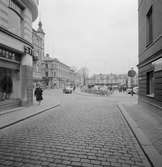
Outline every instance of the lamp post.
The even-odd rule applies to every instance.
[[[133,68],[132,66],[131,70],[128,71],[128,77],[132,78],[131,79],[130,83],[132,91],[131,89],[131,94],[133,97],[133,78],[135,77],[136,73],[134,69]]]

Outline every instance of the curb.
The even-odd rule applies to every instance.
[[[134,135],[141,148],[148,160],[151,165],[151,167],[161,167],[162,165],[162,157],[153,146],[152,144],[142,131],[138,126],[134,120],[130,117],[126,110],[123,106],[122,104],[118,104],[117,106],[119,109],[122,115],[126,121],[127,123]]]
[[[5,125],[0,127],[0,130],[4,129],[11,126],[23,121],[38,115],[49,110],[57,107],[61,105],[59,104],[56,105],[49,108],[44,109],[38,112],[25,117],[26,118],[21,118],[18,120]]]
[[[0,116],[8,114],[14,112],[21,110],[22,110],[26,107],[20,107],[22,106],[18,107],[15,107],[17,108],[7,110],[0,112]]]

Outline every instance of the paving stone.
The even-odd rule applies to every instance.
[[[70,161],[62,161],[63,164],[68,165],[72,162]]]
[[[81,166],[81,163],[79,162],[72,162],[71,165],[74,166]]]
[[[95,160],[91,160],[91,163],[94,164],[98,164],[98,165],[102,162]]]
[[[79,162],[80,162],[80,158],[71,158],[70,160],[72,161]]]
[[[88,167],[113,166],[117,167],[122,166],[124,167],[129,166],[144,166],[144,155],[130,129],[118,110],[112,104],[108,102],[108,99],[92,98],[84,98],[72,96],[62,96],[62,106],[58,109],[52,110],[18,124],[10,128],[5,129],[0,135],[0,163],[7,167],[13,167],[12,164],[17,163],[17,166],[23,163],[22,167],[29,165],[39,166],[58,167],[72,167],[77,166]]]
[[[93,164],[87,163],[82,163],[82,166],[85,167],[93,167]]]

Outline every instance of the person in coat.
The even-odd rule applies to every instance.
[[[42,99],[43,101],[43,96],[42,98],[43,94],[43,90],[40,88],[40,84],[39,86],[38,84],[35,90],[34,94],[36,98],[36,102],[37,100],[40,106]]]
[[[1,89],[3,96],[3,100],[8,99],[9,99],[10,96],[12,92],[13,85],[12,80],[9,74],[7,73],[2,79],[0,83],[1,85]]]

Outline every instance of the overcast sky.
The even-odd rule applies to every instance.
[[[88,67],[90,74],[97,73],[126,73],[132,67],[136,67],[138,60],[138,52],[137,41],[138,35],[137,0],[40,0],[39,11],[40,18],[43,24],[43,27],[46,34],[45,41],[45,52],[50,54],[53,58],[54,56],[64,63],[70,66],[76,66],[77,68],[84,67]],[[35,22],[33,27],[37,27]]]

